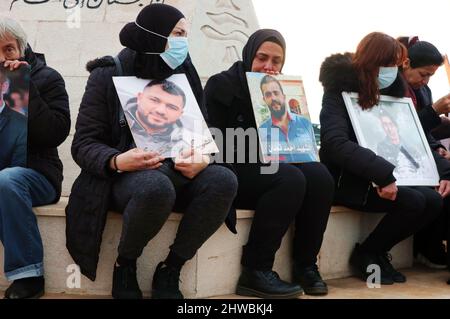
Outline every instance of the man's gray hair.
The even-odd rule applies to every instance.
[[[27,36],[24,30],[19,23],[15,20],[4,16],[0,16],[0,40],[4,40],[8,37],[12,37],[16,39],[18,43],[19,48],[21,57],[24,57],[27,44]]]

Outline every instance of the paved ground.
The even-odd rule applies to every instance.
[[[382,286],[378,289],[371,289],[367,288],[366,283],[354,277],[331,280],[327,281],[329,288],[329,295],[319,298],[344,299],[427,299],[431,298],[436,299],[450,299],[450,286],[446,283],[450,276],[450,272],[446,271],[439,271],[421,267],[416,267],[402,271],[408,278],[407,282],[403,284],[396,284],[389,286]],[[82,296],[62,294],[47,294],[42,298],[47,299],[76,299],[81,298],[85,299],[110,298],[109,296]],[[236,295],[229,295],[227,296],[219,296],[212,299],[244,299]],[[302,296],[302,299],[316,299],[318,297]],[[0,292],[0,298],[3,298],[3,292]]]

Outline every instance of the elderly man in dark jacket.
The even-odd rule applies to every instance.
[[[43,295],[44,289],[43,246],[36,219],[31,207],[57,202],[60,196],[62,183],[62,164],[58,156],[57,147],[67,138],[70,128],[70,116],[68,98],[64,81],[59,73],[47,66],[43,56],[35,54],[27,44],[26,34],[17,22],[8,18],[0,18],[0,63],[12,71],[23,65],[31,66],[30,95],[29,101],[27,162],[25,167],[16,167],[1,169],[0,174],[0,237],[4,246],[4,269],[7,279],[14,282],[5,292],[5,297],[10,299],[31,298],[36,298]]]

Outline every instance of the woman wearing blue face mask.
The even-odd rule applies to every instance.
[[[359,146],[342,96],[342,92],[357,92],[359,96],[359,104],[364,109],[369,109],[378,103],[380,95],[386,95],[394,97],[403,97],[405,93],[405,83],[397,70],[407,57],[407,50],[400,42],[385,34],[376,32],[365,36],[359,44],[355,53],[335,54],[325,60],[321,66],[320,79],[324,88],[324,93],[320,117],[321,127],[321,140],[320,159],[330,170],[335,180],[335,203],[369,213],[386,213],[377,226],[361,244],[356,244],[350,259],[351,264],[365,281],[370,274],[367,269],[368,265],[376,264],[380,266],[381,274],[381,284],[405,283],[406,277],[392,267],[388,252],[398,243],[414,234],[438,216],[442,208],[442,199],[438,192],[433,189],[425,187],[397,187],[393,173],[395,166],[369,149]]]
[[[146,7],[140,12],[136,20],[126,25],[120,33],[120,41],[126,48],[121,51],[117,58],[105,57],[89,62],[87,68],[91,72],[80,107],[72,149],[72,155],[83,171],[73,186],[67,210],[67,246],[74,260],[89,279],[95,280],[102,235],[108,209],[123,213],[123,224],[118,250],[118,256],[113,269],[112,294],[114,298],[127,299],[143,298],[137,279],[137,260],[147,245],[159,232],[173,210],[183,214],[176,237],[165,260],[159,263],[154,274],[151,289],[153,298],[184,298],[179,286],[180,272],[184,264],[195,255],[204,242],[222,225],[227,216],[233,217],[234,211],[230,208],[237,189],[237,180],[232,171],[225,167],[209,164],[209,158],[201,155],[195,158],[193,153],[181,162],[164,158],[155,152],[136,148],[129,128],[126,124],[112,77],[120,75],[159,80],[153,82],[165,95],[174,96],[182,100],[179,88],[164,80],[176,73],[185,73],[199,105],[203,107],[203,93],[200,79],[188,55],[186,18],[176,8],[161,4],[154,4]],[[170,126],[164,132],[170,132],[174,129]],[[159,119],[166,119],[164,113]],[[233,224],[228,224],[234,232]]]

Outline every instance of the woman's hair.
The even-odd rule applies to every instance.
[[[416,68],[428,66],[440,66],[444,63],[444,58],[437,48],[432,44],[428,42],[424,41],[420,41],[418,37],[399,37],[398,39],[401,43],[407,47],[408,52],[408,56],[410,60],[410,65],[412,68]]]
[[[360,90],[359,95],[359,105],[364,109],[368,109],[379,103],[380,94],[379,84],[377,80],[380,67],[396,65],[401,65],[407,57],[407,48],[397,40],[386,34],[378,32],[373,32],[364,37],[358,45],[356,52],[353,57],[353,63],[358,74],[358,78]]]

